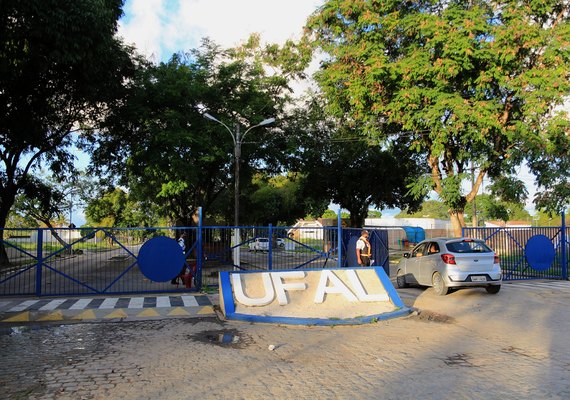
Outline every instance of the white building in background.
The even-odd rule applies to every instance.
[[[297,240],[304,239],[316,239],[323,240],[323,225],[321,222],[314,220],[300,220],[288,231],[288,235],[291,236]]]
[[[425,230],[452,230],[452,225],[450,220],[444,220],[432,218],[405,218],[385,217],[380,218],[365,218],[365,226],[374,227],[372,226],[387,227],[399,227],[404,226],[415,227],[419,227]]]
[[[490,228],[497,228],[501,227],[506,228],[528,228],[533,227],[531,223],[527,221],[506,221],[508,222],[500,221],[485,221],[485,227]]]

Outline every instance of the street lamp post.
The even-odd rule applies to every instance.
[[[204,117],[208,119],[223,125],[230,134],[232,138],[234,146],[234,155],[235,159],[234,174],[235,187],[234,196],[234,218],[235,232],[234,245],[236,246],[234,254],[234,261],[238,266],[240,265],[239,248],[238,244],[240,239],[239,232],[239,208],[240,186],[240,170],[241,148],[244,139],[248,132],[257,127],[268,125],[274,122],[276,118],[269,118],[262,121],[260,123],[250,127],[241,136],[239,124],[235,122],[235,132],[231,130],[228,126],[218,119],[207,113],[203,113]]]

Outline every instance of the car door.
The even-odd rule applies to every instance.
[[[424,254],[421,259],[420,272],[420,278],[419,283],[423,285],[430,286],[432,283],[432,277],[434,272],[437,268],[440,257],[440,248],[437,242],[433,241],[434,242],[427,242],[424,250]]]
[[[425,247],[425,243],[420,243],[413,249],[406,263],[406,279],[412,283],[420,283],[420,270],[422,258],[424,254]]]

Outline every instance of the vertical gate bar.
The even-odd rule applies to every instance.
[[[273,228],[271,223],[269,224],[268,233],[268,241],[269,239],[268,248],[268,270],[272,270],[272,266],[273,262],[272,258],[273,242]]]
[[[566,226],[565,217],[565,213],[564,210],[561,214],[561,237],[562,247],[561,251],[562,259],[562,278],[568,281],[567,257],[567,253],[566,249],[567,249]]]
[[[36,296],[41,296],[41,286],[43,258],[43,229],[38,227],[37,241],[36,260],[37,258],[36,281]]]
[[[197,266],[195,280],[196,289],[201,290],[202,280],[203,245],[202,240],[202,228],[203,230],[202,222],[203,224],[202,215],[202,207],[198,207],[198,218],[197,241],[196,248],[197,262]]]
[[[339,208],[337,218],[337,243],[338,263],[338,267],[341,268],[342,266],[342,225],[341,212],[341,208]]]

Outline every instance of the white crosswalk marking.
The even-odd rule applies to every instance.
[[[64,308],[71,310],[83,310],[88,308],[107,309],[113,309],[118,307],[119,298],[114,297],[104,299],[98,307],[89,306],[96,299],[92,298],[71,299],[64,299],[42,300],[38,299],[30,300],[0,301],[0,312],[21,312],[30,308],[35,304],[41,301],[41,307],[36,309],[39,311],[52,311]],[[128,299],[128,306],[121,303],[120,307],[132,309],[141,309],[145,308],[145,299],[156,299],[155,305],[150,301],[146,306],[152,308],[168,308],[172,307],[171,296],[162,296],[152,297],[133,297]],[[190,295],[175,296],[175,299],[181,299],[183,303],[183,307],[200,307],[200,304],[196,301],[196,296]],[[74,303],[69,307],[63,305],[69,300]]]
[[[170,299],[169,296],[159,296],[157,297],[156,306],[158,308],[162,308],[171,307]]]
[[[197,306],[199,305],[196,300],[194,296],[181,296],[183,303],[185,307],[190,307]]]
[[[69,308],[72,310],[80,310],[85,309],[85,307],[94,299],[81,299],[76,302]]]
[[[114,308],[119,299],[117,298],[108,298],[103,301],[104,302],[100,305],[99,309],[110,309]]]
[[[8,310],[10,312],[18,312],[23,311],[38,302],[40,300],[28,300]]]
[[[131,298],[131,299],[129,303],[128,308],[131,309],[143,308],[144,302],[144,297],[138,297],[136,298]]]
[[[50,311],[54,310],[59,306],[64,303],[68,299],[57,299],[51,301],[47,304],[38,309],[41,311]]]

